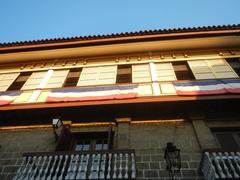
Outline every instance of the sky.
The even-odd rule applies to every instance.
[[[0,0],[0,43],[35,40],[43,39],[69,37],[92,35],[106,34],[126,32],[131,32],[143,30],[189,27],[215,25],[240,24],[240,0]]]

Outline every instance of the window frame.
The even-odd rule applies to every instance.
[[[171,63],[173,64],[172,65],[177,81],[179,80],[180,81],[185,80],[189,81],[187,80],[196,80],[196,78],[195,78],[193,73],[187,61],[175,61]],[[185,66],[183,67],[187,69],[182,70],[176,69],[176,66]],[[187,74],[187,79],[186,77],[185,79],[186,75],[182,76],[183,75],[179,75],[179,73],[183,73]]]
[[[132,83],[132,64],[124,64],[122,65],[118,65],[117,68],[116,80],[116,84]],[[125,72],[120,72],[123,71],[124,71],[125,69]],[[127,77],[124,77],[125,76]]]
[[[228,63],[238,76],[240,77],[240,58],[226,58],[227,63]],[[234,64],[235,62],[238,66],[238,68],[234,68],[232,64]]]
[[[75,151],[76,146],[79,141],[91,140],[95,141],[95,145],[94,142],[92,145],[90,142],[90,149],[86,151],[103,151],[103,149],[101,150],[96,150],[94,149],[96,145],[96,141],[100,139],[103,140],[107,140],[107,142],[108,148],[105,150],[111,150],[113,149],[114,137],[114,130],[113,132],[111,127],[109,130],[110,131],[103,131],[85,132],[71,132],[70,127],[68,126],[63,126],[56,146],[55,151]]]

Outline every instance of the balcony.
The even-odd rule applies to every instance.
[[[134,150],[112,150],[110,151],[86,151],[82,152],[78,151],[74,152],[55,152],[33,153],[27,153],[23,155],[23,159],[20,167],[17,172],[16,176],[14,178],[15,180],[26,179],[59,179],[57,180],[65,179],[69,180],[80,179],[136,179],[136,175],[135,154]]]
[[[201,165],[200,169],[204,176],[206,180],[210,180],[227,179],[240,179],[240,152],[222,152],[218,151],[212,152],[214,151],[207,151],[209,152],[204,152],[202,159]]]

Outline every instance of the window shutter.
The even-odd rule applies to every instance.
[[[16,79],[20,74],[21,73],[10,73],[6,74],[0,74],[0,91],[6,91],[9,87]]]
[[[157,75],[158,82],[159,81],[172,81],[176,80],[176,76],[175,75],[174,70],[171,63],[157,63],[155,64]]]
[[[117,66],[115,65],[113,66],[107,66],[99,67],[99,74],[97,83],[100,84],[115,84],[116,82]]]
[[[68,127],[64,126],[63,127],[60,134],[59,139],[57,143],[55,151],[67,151],[72,149],[73,141],[74,141],[74,137],[72,133],[70,131]]]
[[[151,75],[150,71],[149,64],[141,64],[137,65],[133,65],[132,68],[132,80],[134,83],[141,82],[151,82]]]
[[[57,71],[53,71],[53,73],[51,77],[49,79],[47,83],[44,88],[57,88],[62,87],[63,84],[66,78],[69,71],[70,70],[55,70]]]
[[[188,61],[190,67],[196,79],[206,79],[223,78],[235,78],[239,77],[237,75],[230,66],[224,59],[216,59],[212,60],[208,60]]]
[[[82,86],[93,85],[97,83],[98,75],[98,68],[100,67],[86,67],[85,69],[84,67],[80,76],[80,78],[78,82],[77,86]]]
[[[29,78],[26,82],[21,89],[22,90],[34,89],[38,88],[42,80],[47,72],[46,71],[42,71],[40,72],[33,72]]]
[[[233,70],[229,64],[223,59],[219,59],[217,60],[208,60],[208,62],[216,78],[236,78],[238,77]]]
[[[115,84],[116,80],[117,66],[114,65],[114,66],[93,67],[91,67],[83,68],[83,70],[80,76],[80,78],[78,82],[77,86],[97,85],[106,84]]]
[[[214,79],[215,77],[213,73],[208,65],[207,61],[205,60],[199,60],[195,61],[188,61],[188,63],[196,79]]]

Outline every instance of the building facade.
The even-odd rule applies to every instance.
[[[0,44],[0,175],[0,179],[114,179],[171,179],[174,173],[174,179],[238,179],[240,175],[240,113],[239,109],[240,89],[240,25],[231,25],[229,26],[219,26],[162,30],[105,35],[20,42]],[[166,159],[166,149],[169,142],[173,143],[181,151],[178,159]],[[61,124],[52,125],[56,122]]]

